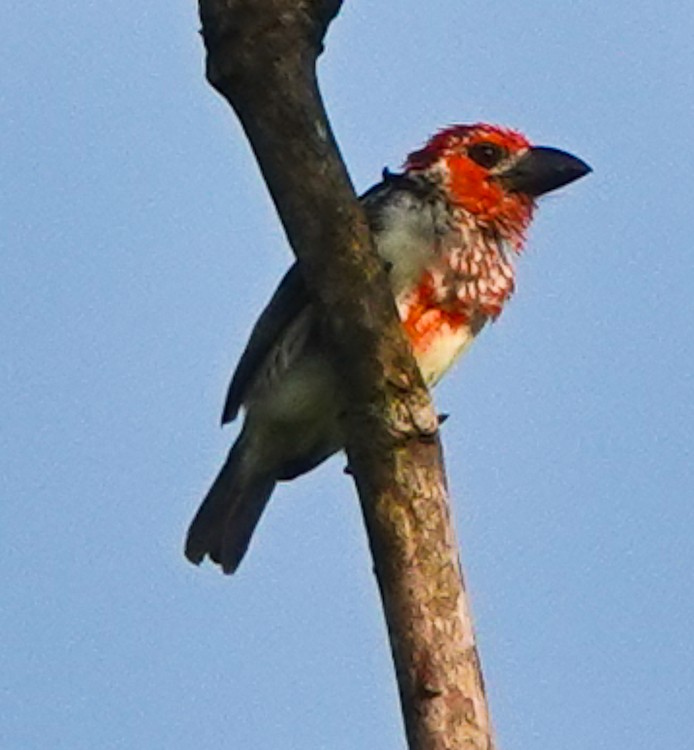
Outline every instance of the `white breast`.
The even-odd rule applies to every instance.
[[[432,340],[425,350],[416,352],[416,358],[425,383],[429,386],[435,385],[438,381],[453,364],[466,350],[475,338],[468,326],[460,326],[454,330],[447,325],[443,325],[441,330]]]

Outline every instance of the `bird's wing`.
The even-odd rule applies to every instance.
[[[262,381],[263,375],[276,376],[278,370],[284,370],[301,354],[302,348],[315,331],[315,321],[310,309],[310,299],[298,265],[294,263],[285,275],[256,323],[230,383],[222,417],[222,425],[235,419],[242,405],[256,384]],[[393,192],[404,188],[413,189],[412,181],[403,176],[384,172],[383,181],[375,185],[360,198],[373,233],[381,232],[378,220],[383,203]]]
[[[254,384],[258,375],[271,352],[282,340],[287,331],[309,305],[309,297],[298,264],[294,263],[282,279],[274,294],[257,321],[234,373],[228,391],[222,417],[222,425],[235,419],[248,392]],[[301,318],[308,319],[308,314]]]

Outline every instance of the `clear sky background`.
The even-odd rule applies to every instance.
[[[184,531],[236,432],[217,428],[225,389],[250,327],[290,261],[290,252],[239,126],[225,103],[205,84],[195,4],[159,0],[42,4],[5,0],[0,18],[0,541],[0,750],[184,749],[317,750],[405,748],[394,678],[357,501],[340,457],[277,492],[239,575],[227,579],[210,566],[194,568],[181,556]],[[363,191],[441,125],[482,120],[518,127],[537,143],[566,148],[590,162],[595,174],[542,201],[510,306],[436,392],[437,408],[452,415],[443,432],[456,520],[498,739],[503,750],[688,748],[694,728],[694,561],[692,220],[694,216],[694,5],[680,0],[618,2],[353,2],[333,24],[319,70],[328,110],[356,187]]]

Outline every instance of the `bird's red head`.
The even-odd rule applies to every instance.
[[[454,125],[435,134],[423,148],[410,154],[405,164],[405,171],[427,173],[440,182],[451,203],[467,211],[479,224],[497,230],[519,247],[532,216],[535,197],[567,183],[587,173],[590,168],[579,159],[556,149],[535,147],[519,132],[498,126],[480,123],[471,125]]]

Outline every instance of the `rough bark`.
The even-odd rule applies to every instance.
[[[401,328],[387,284],[386,272],[373,250],[366,223],[330,129],[317,86],[315,66],[328,25],[339,9],[342,0],[200,0],[202,31],[207,51],[208,82],[230,103],[242,123],[294,251],[301,262],[306,281],[325,320],[335,363],[349,390],[349,410],[345,417],[349,466],[357,484],[390,637],[409,745],[414,750],[489,750],[493,746],[483,683],[450,515],[435,412]]]

